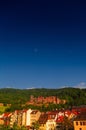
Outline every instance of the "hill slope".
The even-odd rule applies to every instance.
[[[86,105],[86,89],[70,88],[54,89],[43,89],[45,88],[37,89],[28,89],[30,90],[22,89],[24,90],[20,89],[4,88],[2,89],[0,89],[0,102],[3,103],[8,104],[6,103],[11,104],[20,103],[24,103],[28,101],[30,97],[30,95],[34,95],[35,97],[42,96],[46,97],[47,96],[56,96],[62,99],[66,99],[67,100],[69,104],[76,105],[74,104],[79,105]]]

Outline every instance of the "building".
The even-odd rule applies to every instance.
[[[55,130],[56,126],[57,113],[57,111],[53,111],[48,113],[48,118],[46,124],[46,130]]]
[[[0,115],[0,125],[4,125],[4,122],[3,115],[4,114]]]
[[[2,118],[4,122],[4,124],[5,126],[10,125],[10,121],[11,115],[13,113],[4,113]]]
[[[26,119],[25,123],[26,121],[26,126],[30,126],[31,122],[30,124],[31,117],[30,119],[30,113],[33,111],[30,109],[29,108],[26,112]]]
[[[13,111],[15,112],[12,112],[10,119],[10,125],[12,128],[15,123],[17,126],[17,110]]]
[[[48,119],[48,114],[44,113],[43,112],[40,116],[39,120],[38,121],[40,125],[40,130],[46,130],[46,126],[47,128],[46,123]]]
[[[11,114],[10,123],[11,128],[14,124],[15,124],[21,127],[22,126],[30,126],[30,113],[33,111],[30,109],[26,110],[17,110]]]
[[[38,121],[39,118],[41,114],[41,112],[37,110],[33,110],[30,114],[30,126],[37,121]]]
[[[83,112],[79,114],[74,121],[74,130],[86,130],[86,112]]]
[[[57,104],[65,104],[66,102],[66,100],[59,99],[57,96],[51,96],[45,97],[41,96],[37,97],[37,98],[32,95],[30,97],[30,101],[26,103],[27,105],[30,104],[36,104],[34,105],[42,104],[40,105],[44,104],[48,104],[50,103]]]

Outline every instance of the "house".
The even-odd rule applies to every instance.
[[[31,121],[30,117],[30,113],[33,111],[30,109],[26,110],[23,110],[22,113],[22,126],[30,126],[30,119]]]
[[[57,111],[52,111],[48,113],[48,118],[46,124],[46,130],[52,130],[50,129],[55,130],[56,126],[57,113]]]
[[[30,126],[30,113],[33,111],[30,109],[26,110],[15,110],[11,115],[10,121],[10,125],[11,127],[15,124],[21,127],[22,126]]]
[[[5,126],[10,125],[10,121],[11,115],[13,113],[4,113],[2,117],[3,122],[4,120],[4,125],[7,125]]]
[[[17,124],[20,128],[22,125],[22,110],[18,110],[17,113]]]
[[[37,122],[41,114],[41,112],[37,110],[33,110],[30,114],[30,125],[31,127],[32,123],[36,122],[36,120]]]
[[[56,130],[61,130],[62,128],[62,122],[63,122],[65,117],[69,117],[70,112],[68,110],[64,111],[66,110],[62,110],[58,112],[56,122]]]
[[[27,110],[22,110],[22,126],[26,126],[26,124],[27,118],[26,120],[27,116]]]
[[[74,130],[86,130],[86,111],[84,112],[82,112],[75,118],[74,123]]]
[[[0,103],[0,106],[4,106],[4,103]]]
[[[38,121],[40,125],[40,130],[46,130],[46,123],[48,119],[48,114],[44,113],[43,112],[40,116]]]
[[[4,114],[0,115],[0,125],[4,125],[3,115]]]
[[[50,111],[52,112],[43,113],[41,114],[39,120],[38,121],[40,125],[40,130],[52,130],[50,129],[55,130],[56,126],[57,112],[58,111]]]
[[[13,111],[15,112],[12,112],[10,119],[10,125],[12,128],[14,124],[17,124],[17,110]]]
[[[55,130],[56,126],[56,123],[54,119],[49,119],[48,121],[47,119],[46,126],[46,130]]]

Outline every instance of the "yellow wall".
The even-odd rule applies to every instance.
[[[46,130],[46,124],[41,124],[39,130]]]
[[[86,130],[86,120],[82,120],[84,121],[74,121],[74,130],[82,130]],[[82,129],[80,129],[80,128],[81,128]]]
[[[39,118],[41,114],[39,111],[35,114],[30,114],[30,122],[31,124],[36,121],[38,121]]]
[[[3,125],[4,124],[4,120],[0,119],[0,125]]]

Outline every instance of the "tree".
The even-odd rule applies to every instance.
[[[28,129],[24,126],[22,126],[20,130],[26,130]]]
[[[65,116],[61,126],[62,130],[74,130],[73,123],[73,122],[66,117]]]
[[[33,130],[39,130],[40,125],[38,121],[36,121],[32,123],[32,126]]]
[[[0,130],[11,130],[10,126],[0,125]]]

